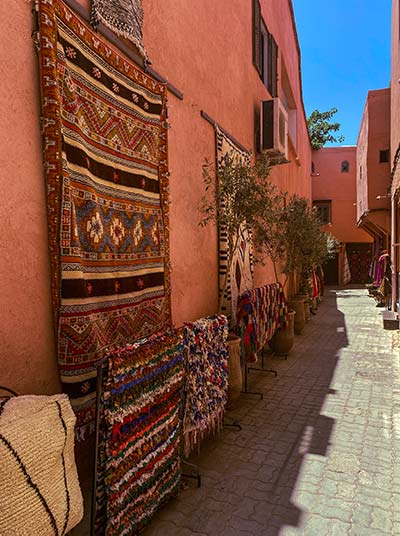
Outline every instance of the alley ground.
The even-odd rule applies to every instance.
[[[319,536],[365,536],[400,535],[400,409],[399,332],[382,330],[382,312],[363,289],[345,289],[341,290],[327,289],[317,314],[307,325],[302,335],[296,337],[295,345],[287,361],[268,357],[268,363],[279,372],[277,378],[256,372],[250,374],[250,388],[264,392],[264,399],[242,395],[238,409],[233,415],[240,420],[244,430],[238,432],[225,428],[219,436],[202,444],[201,453],[192,458],[201,469],[202,485],[199,490],[193,483],[162,510],[144,534],[148,536],[283,536],[296,535]]]

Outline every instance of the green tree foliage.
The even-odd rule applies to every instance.
[[[320,150],[327,142],[336,143],[336,142],[341,143],[344,141],[344,136],[340,135],[339,136],[332,134],[339,131],[340,127],[340,123],[330,122],[331,118],[338,112],[337,108],[333,108],[325,112],[321,112],[317,109],[312,112],[307,120],[308,128],[310,136],[311,144],[313,150]]]
[[[273,190],[268,208],[257,221],[256,228],[256,238],[258,251],[267,255],[273,263],[276,279],[278,281],[279,272],[286,275],[285,285],[291,275],[298,273],[307,276],[313,268],[324,263],[334,251],[337,244],[334,238],[322,231],[316,210],[311,207],[308,199],[295,194],[291,196]]]
[[[239,246],[239,231],[241,227],[251,232],[264,211],[269,209],[270,201],[270,194],[276,189],[268,180],[270,172],[270,163],[267,155],[263,153],[258,157],[253,165],[248,161],[235,157],[233,151],[221,157],[217,170],[214,165],[207,161],[203,167],[203,179],[207,193],[202,197],[200,209],[203,216],[200,225],[205,226],[211,222],[217,223],[219,228],[226,229],[228,244],[227,272],[221,295],[222,297],[227,283],[227,278],[231,268],[234,256]]]

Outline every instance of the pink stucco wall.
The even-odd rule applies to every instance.
[[[391,49],[391,135],[391,165],[393,165],[395,156],[400,145],[400,23],[399,2],[393,0],[392,5],[392,26]],[[395,190],[400,187],[400,173],[397,173],[393,185],[393,189]]]
[[[332,200],[332,225],[326,226],[324,230],[329,232],[342,242],[369,242],[373,239],[364,231],[356,227],[357,218],[356,199],[356,146],[328,147],[314,152],[312,157],[315,167],[315,171],[320,176],[314,176],[312,182],[312,190],[313,200]],[[346,160],[350,163],[349,173],[341,173],[341,163]]]
[[[389,231],[390,226],[388,210],[390,206],[390,202],[387,196],[390,185],[390,174],[391,166],[390,162],[380,163],[380,150],[390,150],[390,88],[379,90],[373,90],[368,92],[357,142],[357,220],[363,215],[373,220],[375,219]]]
[[[240,0],[204,0],[200,10],[185,0],[145,0],[143,4],[145,13],[144,40],[154,68],[184,93],[184,101],[169,95],[169,149],[171,197],[171,222],[172,306],[175,325],[215,312],[217,308],[217,237],[215,227],[199,228],[199,202],[204,190],[201,171],[204,158],[215,159],[214,129],[199,114],[203,109],[246,147],[254,152],[254,115],[261,101],[270,97],[252,63],[251,3]],[[0,331],[0,384],[7,384],[21,392],[49,393],[59,390],[51,315],[50,278],[47,242],[45,191],[42,168],[39,123],[38,71],[31,36],[32,24],[30,3],[12,0],[1,4],[1,64],[2,83],[0,89],[4,115],[0,130],[3,195],[0,201],[0,215],[4,236],[2,241]],[[281,65],[284,60],[298,111],[297,154],[292,148],[289,156],[291,163],[274,168],[270,177],[281,189],[311,198],[311,154],[302,105],[298,51],[289,0],[262,0],[263,15],[279,46],[279,79],[281,85]],[[259,285],[273,281],[271,266],[257,265],[254,284]],[[81,5],[88,5],[87,0],[81,0]]]
[[[368,146],[369,124],[368,100],[365,105],[357,141],[356,156],[356,173],[357,195],[357,222],[368,209],[368,178],[367,174],[368,164],[367,166],[368,158]]]
[[[183,321],[214,312],[217,304],[217,246],[215,229],[198,227],[200,198],[204,190],[201,177],[201,166],[205,157],[214,158],[214,129],[201,118],[199,110],[204,110],[247,148],[254,151],[254,112],[259,106],[260,101],[270,98],[252,62],[252,20],[251,3],[240,0],[221,1],[203,0],[201,9],[194,10],[186,0],[165,1],[147,0],[145,6],[144,40],[154,67],[184,93],[184,101],[180,102],[171,95],[169,119],[172,127],[170,131],[171,205],[171,249],[173,294],[172,299],[174,321],[178,324]],[[276,167],[270,176],[282,190],[301,194],[311,198],[311,183],[310,176],[311,154],[301,101],[297,45],[288,0],[268,1],[262,3],[262,12],[269,29],[274,35],[285,63],[298,109],[298,154],[290,153],[291,163]],[[261,285],[273,281],[271,266],[256,265],[255,284]]]
[[[1,73],[0,98],[2,105],[2,116],[0,131],[0,179],[2,194],[0,198],[0,225],[2,229],[0,275],[0,384],[8,386],[22,393],[52,393],[59,389],[51,318],[50,277],[47,242],[47,232],[44,184],[41,161],[41,142],[39,128],[39,104],[36,59],[31,37],[32,26],[31,7],[28,3],[15,0],[0,3],[0,32],[1,38],[0,57]]]

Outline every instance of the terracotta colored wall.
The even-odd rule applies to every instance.
[[[312,179],[312,194],[314,200],[332,200],[332,225],[326,226],[325,230],[331,233],[341,242],[372,242],[371,237],[364,231],[356,227],[357,216],[356,203],[356,146],[352,147],[338,147],[324,148],[318,151],[313,151],[313,161],[315,165],[315,171],[320,174]],[[349,161],[350,165],[350,169],[349,173],[341,173],[341,162],[345,160]]]
[[[194,10],[186,0],[147,0],[145,4],[144,40],[154,67],[184,93],[184,102],[179,101],[171,95],[169,119],[172,127],[170,131],[171,205],[171,250],[173,295],[172,300],[174,320],[177,324],[183,321],[214,312],[217,305],[217,253],[216,231],[210,228],[202,229],[198,227],[199,215],[198,208],[203,189],[201,166],[205,157],[214,158],[214,129],[199,116],[202,109],[246,147],[254,152],[254,112],[259,106],[260,101],[270,98],[252,62],[252,22],[251,3],[240,0],[221,1],[203,0],[201,9]],[[299,62],[288,0],[262,1],[263,15],[269,29],[274,35],[284,59],[298,108],[298,164],[294,152],[290,154],[291,164],[276,167],[270,176],[282,190],[299,193],[311,198],[311,184],[310,175],[311,155],[300,95]],[[256,265],[255,285],[261,285],[273,281],[272,267]]]
[[[386,195],[390,186],[390,175],[391,163],[380,163],[380,151],[390,149],[390,88],[379,90],[373,90],[368,92],[357,144],[357,174],[358,196],[357,202],[358,218],[367,210],[373,210],[388,209],[390,204],[389,199],[385,197],[377,199],[377,197]]]
[[[382,208],[389,208],[389,203],[387,198],[376,200],[377,196],[387,195],[388,187],[390,187],[390,173],[391,167],[390,163],[379,163],[379,154],[380,150],[390,149],[390,90],[386,89],[376,90],[368,92],[369,122],[370,126],[368,140],[368,177],[370,177],[369,184],[369,209]]]
[[[368,209],[368,177],[367,172],[368,148],[369,126],[368,100],[367,99],[364,109],[359,133],[357,141],[356,156],[356,173],[357,195],[357,221],[359,221],[362,216]]]
[[[0,275],[0,384],[9,386],[21,393],[55,393],[59,388],[55,357],[51,319],[49,262],[48,258],[44,184],[42,171],[36,60],[31,38],[32,22],[30,4],[16,0],[0,3],[0,33],[1,37],[0,58],[1,72],[0,99],[2,103],[2,116],[0,132],[0,181],[2,193],[0,197],[0,225],[2,229]]]
[[[200,229],[198,208],[203,189],[201,170],[204,158],[215,159],[214,129],[199,114],[203,109],[249,149],[254,150],[254,112],[269,95],[252,63],[251,3],[240,0],[203,0],[200,10],[185,0],[144,0],[145,13],[144,40],[154,67],[185,94],[182,102],[171,94],[169,98],[169,119],[170,123],[169,152],[171,176],[171,229],[172,295],[173,316],[176,324],[215,312],[217,307],[217,237],[215,228]],[[55,392],[59,388],[51,317],[50,278],[47,244],[46,214],[39,127],[38,71],[31,36],[32,23],[30,3],[18,0],[1,3],[1,49],[2,81],[0,92],[5,112],[0,131],[3,196],[0,201],[0,218],[4,232],[2,242],[0,332],[0,383],[7,384],[21,392]],[[311,154],[301,102],[297,44],[291,16],[289,0],[262,0],[264,17],[280,48],[280,61],[284,59],[298,110],[298,153],[290,152],[291,163],[274,168],[271,177],[282,189],[311,197]],[[255,284],[260,285],[273,281],[272,268],[257,266]],[[87,0],[81,0],[81,4],[87,6]]]
[[[392,35],[391,58],[391,165],[393,165],[395,155],[400,143],[400,59],[400,38],[399,27],[400,23],[399,2],[395,0],[392,3]],[[397,174],[393,186],[394,190],[400,187],[400,174]]]

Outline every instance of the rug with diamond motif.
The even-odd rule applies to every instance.
[[[91,29],[60,0],[39,0],[42,107],[44,138],[44,163],[48,190],[47,195],[54,317],[57,332],[58,358],[63,386],[78,413],[78,424],[82,425],[92,421],[96,377],[95,366],[110,347],[122,345],[166,328],[170,325],[168,242],[168,186],[166,111],[166,87],[141,71]]]

